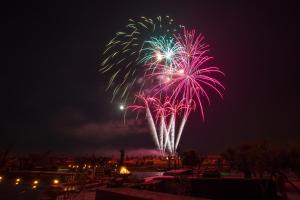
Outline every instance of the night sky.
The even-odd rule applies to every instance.
[[[7,5],[2,5],[2,28],[1,48],[3,57],[1,67],[1,127],[0,150],[12,144],[15,150],[24,151],[43,151],[50,150],[69,153],[99,152],[122,148],[131,149],[150,149],[154,147],[154,143],[142,118],[137,122],[129,116],[127,126],[123,126],[123,114],[118,108],[119,102],[110,103],[112,92],[104,92],[110,75],[101,75],[97,70],[105,45],[127,22],[128,18],[144,16],[170,15],[179,23],[195,29],[204,34],[206,42],[210,45],[211,53],[215,58],[214,63],[227,74],[223,80],[226,90],[223,100],[213,95],[211,106],[206,107],[206,121],[202,124],[199,113],[192,114],[184,130],[180,146],[184,149],[196,149],[200,152],[219,152],[230,146],[249,142],[266,140],[281,145],[300,145],[299,120],[299,60],[300,56],[299,45],[299,13],[296,5],[284,1],[277,3],[263,3],[252,1],[248,3],[220,1],[182,1],[178,4],[173,1],[112,1],[81,1],[81,3],[44,2],[30,3],[26,2]]]

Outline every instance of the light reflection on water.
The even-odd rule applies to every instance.
[[[133,176],[138,179],[142,179],[147,177],[156,176],[162,176],[164,172],[160,172],[154,171],[155,172],[151,171],[153,172],[132,172],[132,176]]]

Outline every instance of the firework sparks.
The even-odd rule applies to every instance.
[[[200,109],[201,115],[204,120],[204,110],[202,98],[204,96],[210,105],[210,99],[206,91],[206,88],[210,88],[212,89],[223,98],[221,90],[225,89],[223,85],[213,76],[217,74],[225,75],[218,67],[209,66],[205,66],[207,62],[213,58],[205,54],[209,51],[207,49],[207,45],[201,43],[203,37],[200,35],[196,37],[194,31],[190,31],[184,30],[184,36],[177,36],[178,40],[178,44],[183,49],[189,50],[189,54],[185,51],[182,52],[181,55],[176,57],[177,69],[166,72],[164,68],[156,70],[153,74],[148,74],[148,78],[161,77],[165,77],[166,81],[162,81],[154,86],[152,89],[154,92],[154,96],[163,94],[169,97],[172,104],[179,101],[184,100],[187,105],[191,103],[191,100],[195,100],[197,104]],[[189,110],[186,111],[188,114]]]
[[[181,26],[177,25],[171,17],[167,16],[163,17],[159,16],[154,18],[142,17],[135,19],[129,19],[127,24],[122,31],[117,32],[114,38],[109,41],[103,53],[103,61],[100,66],[101,66],[99,71],[103,73],[110,73],[111,77],[107,87],[107,90],[112,88],[113,92],[112,102],[116,98],[121,101],[126,103],[130,96],[129,94],[137,91],[141,91],[145,84],[143,80],[144,72],[144,67],[141,61],[142,58],[146,59],[144,55],[146,52],[141,50],[150,44],[144,41],[151,41],[151,38],[155,38],[162,34],[166,37],[171,36],[180,29]],[[163,55],[157,54],[157,59],[163,59]],[[172,56],[168,52],[167,57]]]
[[[191,110],[195,109],[194,103],[188,105],[183,101],[181,101],[176,104],[172,104],[169,98],[165,98],[164,100],[154,97],[148,97],[143,94],[139,94],[135,96],[140,100],[140,103],[128,106],[127,108],[135,111],[140,110],[144,110],[146,114],[146,117],[149,123],[150,129],[154,140],[156,144],[157,148],[163,152],[167,149],[170,153],[175,153],[177,147],[180,139],[183,128],[187,120],[186,110]],[[180,127],[176,127],[176,122],[181,117],[179,116],[183,115],[180,125]],[[176,130],[179,132],[176,135]]]
[[[170,70],[175,67],[177,66],[175,61],[177,61],[176,56],[179,56],[179,52],[181,52],[181,46],[177,45],[175,38],[168,37],[164,36],[160,36],[157,38],[151,37],[149,41],[145,41],[144,46],[144,47],[141,51],[145,56],[139,61],[146,64],[145,65],[147,66],[147,70],[154,71],[159,67],[165,68],[165,70]]]
[[[126,99],[122,102],[130,106],[120,106],[120,110],[129,109],[139,112],[143,110],[150,127],[150,131],[157,147],[163,154],[166,150],[173,154],[175,153],[181,138],[183,130],[191,112],[199,108],[202,119],[204,120],[204,98],[210,105],[210,99],[206,89],[211,89],[223,98],[222,93],[225,88],[219,80],[217,76],[225,74],[217,67],[208,64],[214,58],[208,55],[209,50],[208,45],[204,42],[204,38],[201,34],[197,35],[195,30],[187,30],[171,29],[171,27],[179,27],[174,25],[173,20],[167,16],[164,18],[158,17],[154,19],[143,17],[137,20],[130,20],[124,32],[118,32],[114,38],[109,42],[104,53],[107,56],[102,63],[102,67],[101,71],[104,73],[108,72],[113,73],[107,88],[114,88],[113,94],[113,98],[121,93],[121,100]],[[129,93],[137,102],[130,104],[126,103]],[[133,89],[138,83],[138,89]]]

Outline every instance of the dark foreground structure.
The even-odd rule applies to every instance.
[[[95,200],[154,200],[158,199],[167,200],[205,200],[204,198],[200,198],[185,196],[169,194],[165,193],[155,192],[144,190],[140,190],[129,188],[106,188],[105,187],[98,189],[96,192],[96,196]]]
[[[256,199],[273,200],[277,200],[276,192],[277,194],[276,188],[276,184],[274,181],[267,179],[251,179],[231,178],[217,179],[219,178],[214,179],[210,178],[196,178],[190,180],[191,186],[191,196],[198,196],[207,198],[212,199],[236,199],[251,200]]]
[[[165,179],[165,181],[161,181],[154,186],[147,190],[135,189],[122,187],[114,188],[109,188],[103,187],[98,190],[97,191],[96,199],[109,199],[107,200],[124,199],[138,200],[149,199],[218,199],[222,200],[225,199],[236,199],[251,200],[255,199],[270,200],[274,200],[278,199],[276,187],[276,183],[274,181],[267,179],[253,179],[231,178],[222,179],[216,178],[192,178],[188,180],[178,180]],[[179,193],[183,188],[189,188],[187,193]]]
[[[191,192],[190,196],[186,196],[163,193],[159,192],[155,192],[144,190],[138,190],[130,188],[101,188],[96,191],[96,200],[120,200],[118,199],[127,200],[139,200],[160,199],[185,200],[208,199],[236,199],[251,200],[255,199],[257,200],[261,199],[266,200],[277,200],[276,191],[276,186],[274,182],[269,180],[249,179],[250,180],[240,179],[199,179],[195,178],[190,180]],[[167,186],[161,185],[162,189]],[[174,187],[173,190],[177,190]]]

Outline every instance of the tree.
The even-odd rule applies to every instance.
[[[272,146],[266,142],[251,144],[246,144],[233,148],[229,148],[222,154],[224,158],[228,161],[232,169],[240,170],[244,173],[245,177],[252,177],[253,174],[260,177],[267,176],[271,176],[275,173],[281,173],[287,170],[292,170],[296,174],[300,175],[300,153],[298,149],[294,149],[288,150],[279,148]]]

